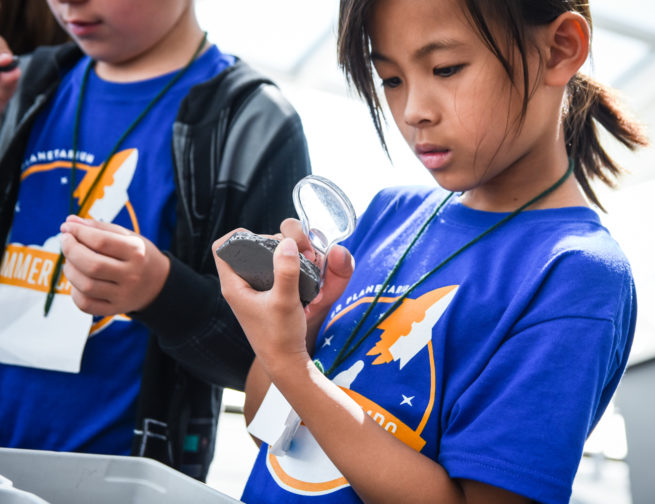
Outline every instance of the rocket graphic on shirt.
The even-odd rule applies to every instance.
[[[418,352],[425,348],[431,337],[431,330],[450,303],[457,291],[457,286],[449,286],[429,292],[416,299],[405,299],[398,309],[377,327],[384,330],[379,342],[369,351],[368,355],[380,355],[372,364],[388,363],[392,361],[399,361],[401,370]]]
[[[60,232],[45,239],[41,245],[35,244],[24,245],[19,243],[10,243],[6,248],[0,271],[0,284],[10,285],[43,292],[47,292],[54,265],[60,250]],[[111,223],[128,202],[127,190],[132,179],[137,165],[138,153],[135,148],[118,153],[112,158],[102,178],[93,189],[80,213],[81,217]],[[78,170],[84,174],[73,194],[74,198],[81,204],[92,186],[102,166],[89,166],[78,164]],[[49,164],[32,166],[21,175],[23,180],[38,173],[72,166],[70,161],[59,161]],[[56,293],[70,294],[70,285],[62,275]]]
[[[59,226],[65,215],[52,215],[38,223],[56,232],[50,236],[40,237],[35,233],[32,243],[20,243],[17,239],[7,244],[0,265],[0,305],[4,307],[0,312],[0,347],[7,356],[2,362],[28,365],[32,362],[25,352],[29,352],[30,346],[38,347],[34,341],[28,341],[31,336],[50,335],[52,340],[59,327],[82,332],[85,339],[89,333],[107,325],[113,318],[104,319],[92,326],[92,317],[78,310],[71,298],[71,285],[62,273],[55,289],[56,297],[48,317],[43,316],[43,307],[60,250],[60,239]],[[129,206],[128,190],[137,167],[138,153],[137,149],[127,149],[114,155],[108,164],[101,178],[96,181],[102,165],[93,166],[76,162],[77,185],[71,197],[81,206],[79,216],[105,222],[112,222],[123,209]],[[73,177],[71,172],[72,164],[70,160],[63,159],[44,163],[34,164],[26,168],[21,175],[21,183],[30,182],[31,177],[47,175],[60,185],[71,184]],[[20,218],[21,212],[32,211],[19,198],[15,219]],[[133,219],[134,227],[138,228],[135,217]],[[31,225],[32,217],[26,221]]]
[[[81,210],[81,217],[88,216],[95,220],[105,222],[112,222],[129,200],[127,191],[133,178],[137,166],[138,154],[137,149],[129,149],[115,154],[108,164],[105,172],[96,187],[92,189],[92,185],[100,172],[101,166],[88,167],[87,171],[73,195],[81,203],[88,193],[88,203]]]
[[[451,303],[458,289],[457,284],[432,290],[415,299],[406,298],[394,312],[377,327],[383,331],[365,354],[372,359],[359,359],[333,378],[333,383],[361,406],[363,410],[385,430],[415,450],[420,451],[425,445],[425,441],[421,436],[434,407],[435,394],[434,369],[434,359],[432,345],[433,328]],[[269,450],[266,454],[266,465],[269,472],[278,485],[290,492],[302,495],[322,495],[334,492],[349,485],[318,444],[307,428],[301,425],[291,444],[289,452],[282,456],[276,456]],[[427,405],[418,425],[410,425],[388,410],[390,405],[379,404],[374,397],[367,397],[357,391],[357,381],[371,369],[381,366],[393,366],[391,373],[402,373],[417,356],[427,354],[428,358],[424,358],[419,365],[430,367],[423,372],[432,379],[427,396],[423,402]],[[414,396],[402,395],[402,404],[413,405]],[[392,304],[397,298],[381,298],[380,301]],[[379,387],[385,388],[385,384],[380,382]],[[338,314],[328,326],[337,320]],[[363,300],[370,303],[371,299]]]

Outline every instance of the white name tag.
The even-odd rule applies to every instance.
[[[291,441],[296,433],[300,424],[300,418],[295,411],[274,384],[271,384],[257,412],[247,428],[249,433],[271,446],[271,450],[275,455],[280,456],[287,452],[289,449]]]
[[[92,316],[82,312],[75,306],[70,295],[56,293],[48,316],[44,318],[44,307],[46,293],[0,283],[0,362],[8,364],[60,371],[78,373],[80,369],[82,355],[92,324]]]

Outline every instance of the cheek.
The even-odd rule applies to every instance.
[[[394,122],[401,133],[406,142],[411,143],[412,128],[408,126],[405,120],[405,99],[401,92],[398,91],[394,92],[385,91],[385,98]]]
[[[460,90],[454,97],[453,104],[454,113],[463,134],[482,149],[487,148],[496,149],[512,131],[512,117],[517,117],[515,107],[511,95],[515,94],[505,81],[499,80],[480,79],[474,81],[465,89]]]
[[[98,0],[98,4],[102,2],[102,7],[98,7],[98,11],[103,13],[102,17],[105,22],[111,25],[112,29],[118,33],[131,34],[129,38],[138,38],[138,34],[142,32],[146,33],[152,31],[153,27],[161,24],[163,20],[170,16],[169,12],[171,9],[167,4],[160,0]]]

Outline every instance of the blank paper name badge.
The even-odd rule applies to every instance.
[[[274,384],[271,384],[255,416],[247,428],[248,432],[265,443],[271,446],[271,452],[277,456],[282,456],[288,451],[291,442],[300,424],[300,418],[295,411]]]
[[[51,265],[50,272],[57,257],[57,253],[11,243],[6,249],[0,268],[0,363],[75,373],[79,372],[82,355],[92,323],[92,316],[81,312],[75,305],[70,295],[70,286],[64,286],[55,295],[51,309],[47,317],[43,316],[49,277],[40,269]]]

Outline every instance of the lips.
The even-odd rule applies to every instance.
[[[77,37],[83,37],[91,35],[98,29],[101,24],[101,21],[88,21],[77,19],[73,19],[71,20],[66,20],[65,23],[67,27],[71,34]]]
[[[415,151],[418,157],[424,165],[430,170],[438,170],[444,167],[448,162],[452,156],[452,151],[446,147],[430,144],[420,144],[415,147]]]

